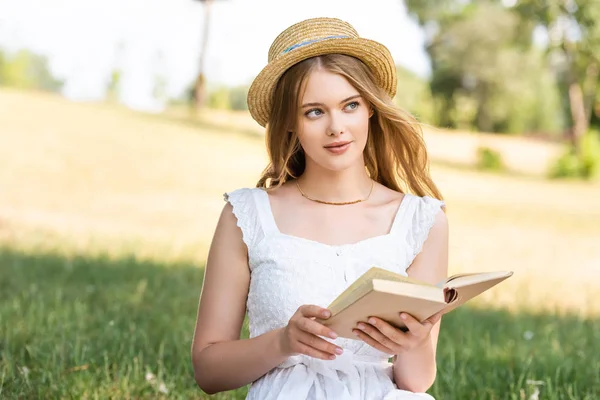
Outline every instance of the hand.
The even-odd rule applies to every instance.
[[[318,336],[324,336],[336,339],[337,335],[333,330],[314,320],[317,317],[324,319],[329,318],[331,314],[329,310],[313,305],[302,305],[295,313],[288,322],[287,326],[280,331],[280,344],[283,354],[287,356],[301,354],[324,360],[332,360],[336,358],[335,354],[342,354],[343,349]]]
[[[369,317],[369,323],[360,322],[357,329],[352,330],[362,340],[373,347],[385,353],[392,355],[396,355],[420,346],[430,339],[430,332],[434,325],[441,319],[442,313],[438,313],[421,323],[411,315],[404,313],[400,314],[408,330],[405,332],[376,317]]]

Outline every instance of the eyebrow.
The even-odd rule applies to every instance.
[[[315,106],[324,106],[324,104],[322,103],[314,102],[312,103],[307,103],[302,105],[302,108],[306,107]],[[361,97],[360,93],[349,97],[341,101],[340,104],[347,102],[353,99]]]

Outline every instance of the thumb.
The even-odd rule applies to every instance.
[[[428,318],[426,321],[428,323],[432,325],[434,325],[440,321],[444,313],[444,311],[442,310]]]

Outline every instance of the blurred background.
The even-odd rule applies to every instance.
[[[447,202],[450,225],[450,273],[513,269],[516,275],[477,300],[445,317],[440,340],[438,378],[430,393],[438,399],[600,399],[600,393],[600,115],[600,0],[380,0],[376,2],[331,0],[290,3],[267,0],[128,0],[82,1],[0,0],[0,397],[10,399],[97,398],[208,398],[194,384],[189,355],[206,256],[226,191],[255,184],[267,161],[262,129],[247,113],[246,94],[252,79],[266,63],[270,43],[286,27],[307,17],[326,16],[348,20],[362,36],[383,42],[392,52],[399,73],[397,104],[415,114],[423,124],[433,175]],[[246,387],[213,398],[244,398]]]

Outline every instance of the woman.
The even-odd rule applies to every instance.
[[[243,188],[228,192],[208,256],[192,349],[196,383],[209,394],[229,390],[251,384],[248,399],[432,399],[426,392],[436,379],[435,359],[440,315],[421,323],[405,314],[408,332],[399,331],[378,318],[355,328],[356,339],[337,338],[337,334],[314,319],[327,317],[327,305],[355,279],[374,265],[435,284],[447,276],[448,228],[440,193],[428,175],[426,150],[415,120],[392,105],[396,87],[395,64],[388,50],[381,44],[359,37],[351,25],[337,19],[317,18],[294,24],[276,38],[269,52],[269,63],[252,83],[247,100],[252,117],[265,128],[270,162],[255,188]],[[250,339],[239,340],[246,309],[249,317]]]

